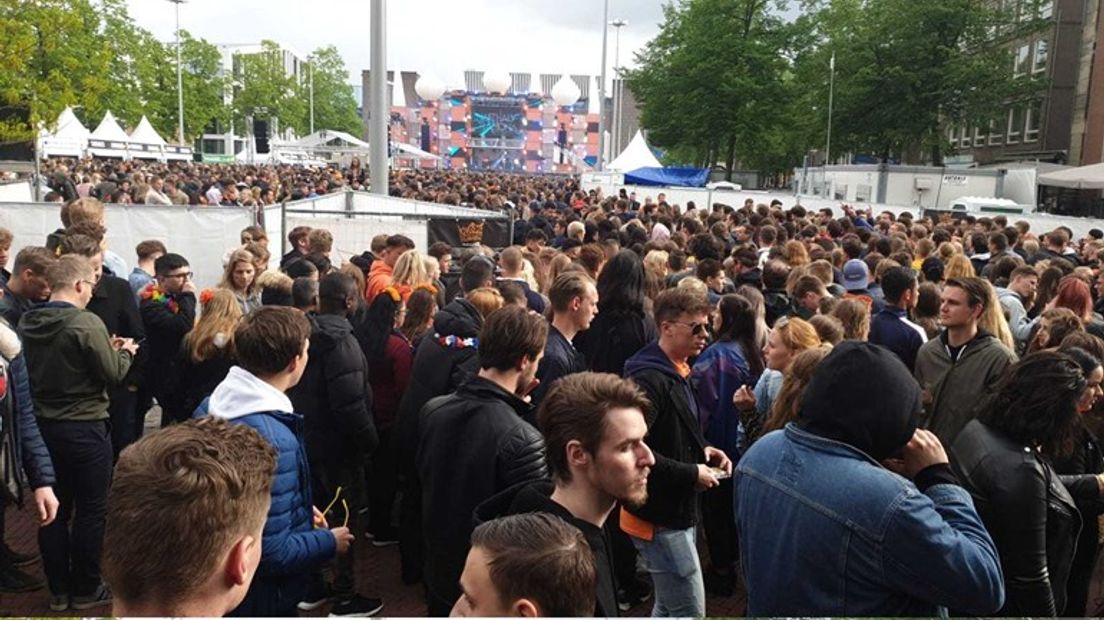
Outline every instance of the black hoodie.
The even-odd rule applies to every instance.
[[[563,506],[550,498],[555,488],[549,481],[516,485],[484,501],[475,508],[474,519],[475,526],[499,517],[538,512],[553,514],[580,530],[594,554],[597,577],[597,596],[595,617],[615,617],[619,615],[617,604],[617,587],[610,543],[604,529],[576,517]]]

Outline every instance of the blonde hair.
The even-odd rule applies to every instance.
[[[866,302],[858,299],[843,299],[835,308],[832,313],[842,323],[844,330],[844,338],[848,340],[857,340],[866,341],[869,334],[871,316],[870,307]]]
[[[1016,351],[1015,343],[1010,329],[994,287],[987,281],[983,280],[987,293],[985,308],[978,322],[978,327],[992,334],[1011,351]]]
[[[977,276],[972,263],[964,254],[956,254],[946,263],[946,267],[944,273],[945,280],[958,279],[968,277],[972,278]]]
[[[217,288],[227,289],[231,291],[236,291],[233,281],[233,273],[237,264],[243,262],[247,262],[254,271],[254,276],[247,289],[244,293],[246,297],[252,295],[257,288],[257,278],[255,262],[255,256],[246,250],[241,249],[233,251],[230,256],[227,262],[222,279]]]
[[[214,357],[221,350],[232,352],[234,332],[242,317],[242,310],[233,292],[225,287],[210,291],[210,296],[202,306],[201,314],[194,328],[185,336],[184,345],[190,359],[195,363],[200,363]],[[218,342],[220,334],[223,342]]]
[[[805,390],[819,364],[831,352],[831,346],[823,345],[804,350],[795,355],[784,376],[781,387],[772,404],[769,415],[762,428],[761,435],[783,428],[788,423],[797,419]]]
[[[392,281],[393,285],[404,285],[412,287],[430,283],[430,279],[428,275],[423,257],[417,250],[411,249],[403,253],[396,262],[393,270]]]
[[[783,249],[783,255],[786,262],[792,267],[796,267],[808,264],[810,260],[808,252],[803,242],[796,240],[787,241]]]
[[[795,354],[804,350],[820,346],[822,342],[815,328],[808,322],[799,318],[790,318],[780,325],[776,325],[774,330],[785,347]]]
[[[703,297],[707,297],[708,293],[708,287],[703,281],[693,276],[687,276],[679,281],[676,287],[678,289],[688,289]]]
[[[661,276],[666,276],[669,270],[669,252],[661,250],[651,250],[646,255],[643,262],[645,269],[653,272]]]
[[[479,311],[484,320],[493,312],[501,308],[504,304],[504,299],[500,291],[493,287],[482,287],[469,292],[466,296],[467,300]]]

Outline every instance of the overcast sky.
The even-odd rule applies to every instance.
[[[601,70],[602,0],[393,0],[388,3],[388,69],[434,72],[450,86],[459,86],[464,69],[597,75]],[[305,54],[328,43],[336,45],[352,75],[350,82],[359,83],[360,70],[370,68],[369,25],[370,6],[368,0],[187,0],[180,10],[182,28],[215,44],[246,44],[268,38]],[[610,0],[610,19],[625,19],[630,23],[621,31],[620,64],[632,67],[632,52],[643,47],[658,31],[662,15],[662,0]],[[137,23],[163,40],[171,40],[174,29],[174,5],[166,0],[128,0],[131,14]],[[609,68],[614,67],[614,28],[609,35]]]

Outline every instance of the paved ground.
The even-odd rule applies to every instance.
[[[420,586],[404,586],[400,578],[398,546],[377,548],[366,542],[358,541],[359,590],[365,595],[382,597],[385,601],[384,616],[419,616],[425,613]],[[55,616],[66,615],[50,612],[47,603],[47,590],[24,594],[0,594],[0,614],[16,616]],[[8,530],[6,541],[14,548],[22,552],[31,552],[37,550],[36,526],[28,510],[9,509],[7,516]],[[745,603],[742,592],[733,597],[708,599],[707,611],[709,616],[738,616],[743,614]],[[639,606],[626,615],[637,616],[649,616],[651,608],[650,603]],[[41,562],[27,569],[42,578]],[[106,607],[101,610],[90,610],[86,613],[105,614],[109,611]],[[314,613],[305,615],[326,615],[328,608],[323,608]]]

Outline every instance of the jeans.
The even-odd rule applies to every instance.
[[[107,422],[48,421],[39,419],[40,429],[54,464],[56,475],[55,491],[60,504],[56,520],[48,526],[39,529],[38,537],[45,572],[51,593],[81,596],[94,593],[101,583],[100,567],[108,494],[112,472],[113,455]]]
[[[705,594],[703,577],[695,541],[695,528],[672,530],[656,526],[652,542],[632,537],[633,542],[646,564],[653,580],[655,601],[652,613],[652,617],[701,617],[705,615]]]

